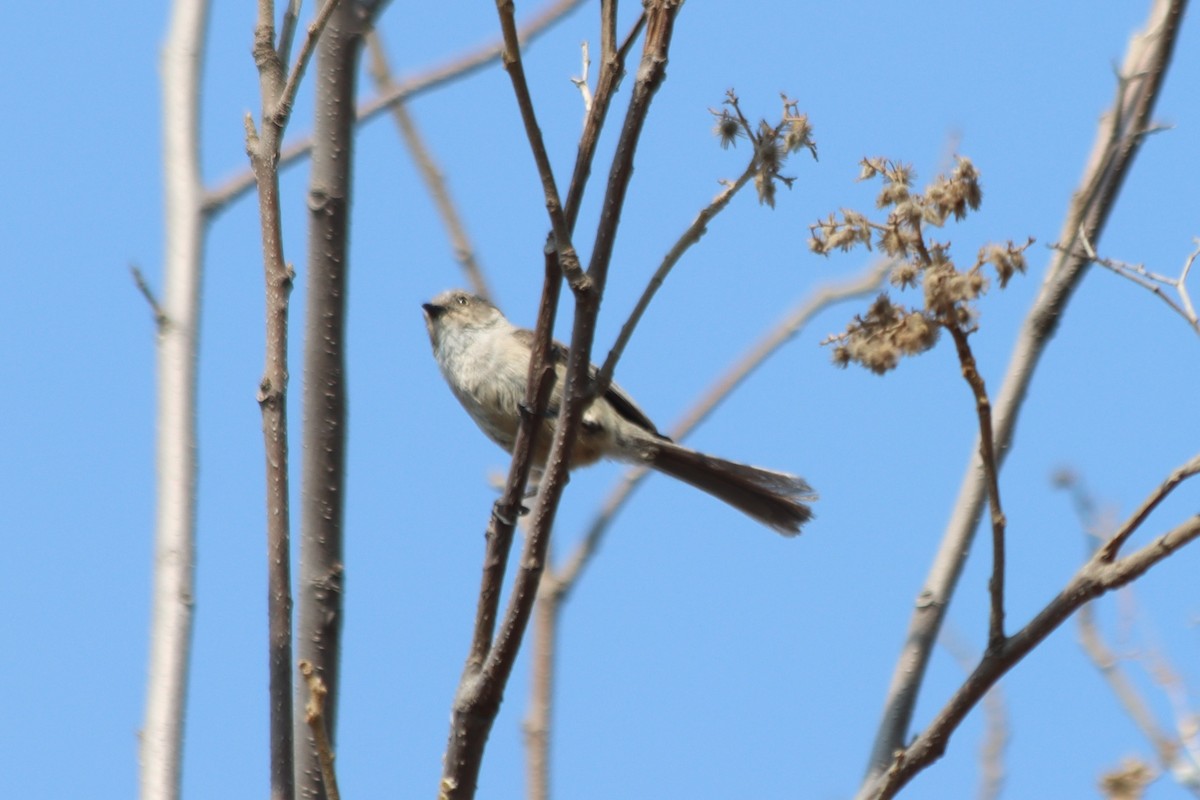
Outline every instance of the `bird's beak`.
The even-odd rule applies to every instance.
[[[434,320],[441,316],[445,310],[446,307],[430,303],[423,303],[422,306],[424,313],[429,320]]]

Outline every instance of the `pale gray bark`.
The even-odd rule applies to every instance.
[[[199,90],[208,7],[206,0],[175,0],[162,53],[165,230],[164,289],[156,314],[158,321],[158,409],[156,455],[157,501],[153,593],[145,713],[140,746],[140,793],[143,800],[173,800],[179,796],[186,693],[193,621],[196,487],[196,373],[200,287],[206,218],[199,162]]]

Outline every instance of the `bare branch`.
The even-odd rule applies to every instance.
[[[554,655],[561,605],[565,598],[557,581],[548,573],[544,573],[539,584],[534,610],[535,618],[532,691],[525,727],[529,797],[544,800],[549,797],[549,751],[551,731],[554,672]],[[625,71],[625,62],[632,45],[644,27],[646,15],[642,13],[618,49],[615,39],[615,0],[601,0],[601,35],[602,63],[595,90],[588,108],[565,206],[568,227],[573,231],[600,134],[617,87]],[[551,330],[561,282],[554,259],[547,258],[546,275],[538,324],[538,331]]]
[[[625,64],[631,48],[644,27],[646,16],[644,12],[640,15],[620,47],[610,55],[610,31],[615,25],[615,0],[601,0],[602,49],[603,59],[592,101],[581,135],[575,165],[565,201],[565,214],[568,228],[573,232],[590,172],[600,133],[607,118],[607,114],[620,82],[625,73]]]
[[[1084,650],[1128,716],[1153,746],[1162,764],[1166,767],[1178,759],[1179,746],[1156,722],[1147,703],[1127,676],[1120,664],[1119,659],[1105,643],[1096,623],[1093,603],[1088,603],[1079,610],[1078,619],[1080,642]]]
[[[482,669],[491,645],[515,518],[520,513],[526,483],[532,463],[532,449],[539,426],[523,424],[519,426],[509,476],[488,526],[487,545],[472,644],[465,675],[476,675]],[[615,57],[604,61],[594,95],[594,101],[581,136],[565,209],[568,228],[573,230],[598,141],[611,101],[624,70],[625,58],[646,21],[642,13]],[[549,380],[552,373],[548,359],[562,281],[556,250],[551,239],[545,249],[544,282],[535,329],[536,333],[534,351],[530,364],[526,402],[530,419],[539,419],[545,408],[552,385]],[[490,721],[464,713],[455,728],[465,735],[451,741],[456,744],[469,743],[480,750],[455,747],[448,749],[446,761],[460,763],[465,771],[480,757]],[[461,686],[454,707],[468,708],[481,689],[477,680]],[[612,14],[612,0],[602,0],[602,18]]]
[[[649,0],[646,4],[646,25],[644,46],[625,119],[616,145],[614,159],[610,169],[587,274],[592,286],[572,286],[577,299],[576,314],[577,324],[594,318],[604,289],[621,212],[632,175],[637,146],[653,98],[666,76],[666,63],[676,16],[682,0]],[[590,347],[578,354],[582,358],[590,353]],[[585,371],[588,364],[578,368]]]
[[[542,576],[534,608],[533,647],[531,663],[531,693],[526,717],[523,726],[525,741],[527,786],[527,800],[550,800],[550,751],[552,728],[552,714],[556,669],[556,655],[563,597],[557,581],[549,571]]]
[[[741,175],[734,182],[725,182],[726,188],[703,209],[670,249],[644,290],[597,375],[595,392],[603,393],[611,382],[617,363],[646,309],[670,272],[686,252],[703,237],[710,222],[725,209],[736,194],[753,178],[769,181],[786,180],[779,177],[778,172],[784,161],[781,151],[791,152],[799,147],[808,147],[815,154],[815,146],[808,135],[807,117],[803,118],[804,131],[803,144],[792,147],[784,147],[785,133],[794,122],[800,122],[802,118],[795,112],[794,103],[785,100],[783,119],[773,126],[763,122],[760,133],[753,130],[742,114],[736,95],[730,89],[727,102],[734,110],[744,129],[745,134],[754,145],[749,162]]]
[[[520,570],[515,580],[513,596],[498,643],[489,661],[514,658],[528,610],[524,603],[531,603],[541,576],[551,523],[565,484],[569,451],[590,396],[590,354],[600,293],[604,290],[608,262],[620,212],[631,175],[636,144],[649,109],[650,101],[665,76],[665,65],[678,4],[672,0],[648,3],[645,47],[626,118],[617,144],[588,275],[591,287],[576,287],[576,311],[565,381],[564,401],[551,448]]]
[[[1090,241],[1081,232],[1080,243],[1090,260],[1131,281],[1149,291],[1165,303],[1174,311],[1185,319],[1195,332],[1200,333],[1200,318],[1198,318],[1186,284],[1192,266],[1200,252],[1200,246],[1189,254],[1182,267],[1179,277],[1171,278],[1149,271],[1141,264],[1131,264],[1098,256]],[[1173,289],[1178,297],[1178,302],[1163,291],[1163,285]],[[1200,245],[1200,240],[1194,240],[1195,244]]]

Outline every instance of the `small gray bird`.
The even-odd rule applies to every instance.
[[[787,536],[798,534],[802,525],[812,518],[811,508],[803,502],[817,499],[809,485],[801,477],[713,457],[672,442],[661,433],[625,392],[614,383],[585,410],[580,432],[570,457],[570,468],[587,466],[604,457],[631,464],[642,464],[695,486]],[[482,431],[510,453],[514,447],[535,333],[515,326],[489,301],[461,290],[447,290],[422,306],[435,358],[452,391]],[[546,460],[563,394],[563,380],[568,352],[565,346],[555,341],[552,351],[557,377],[534,456],[534,465],[543,466]]]

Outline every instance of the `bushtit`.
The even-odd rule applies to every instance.
[[[589,465],[604,457],[631,464],[643,464],[699,488],[786,536],[796,535],[813,514],[804,501],[817,497],[801,477],[712,457],[673,442],[662,434],[624,391],[614,383],[585,410],[582,425],[570,456],[571,469]],[[449,387],[479,427],[505,450],[512,451],[516,436],[534,338],[532,331],[514,326],[489,301],[461,290],[448,290],[422,305],[434,355]],[[546,460],[563,394],[563,378],[567,360],[567,348],[555,341],[551,353],[557,376],[534,456],[534,465],[543,466]]]

